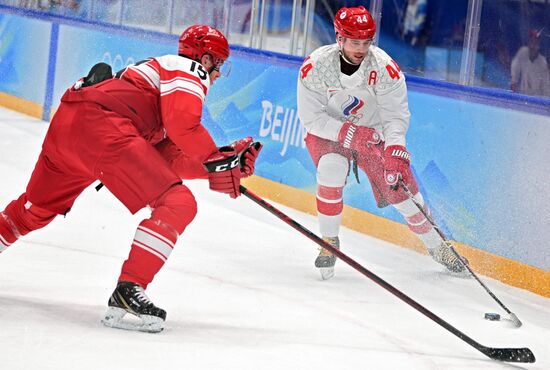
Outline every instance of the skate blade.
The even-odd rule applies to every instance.
[[[150,333],[158,333],[164,330],[164,320],[158,317],[149,315],[134,316],[137,320],[134,321],[124,320],[124,316],[129,312],[121,308],[113,307],[109,307],[102,321],[105,326],[112,328],[134,331],[138,331]]]
[[[467,280],[471,278],[471,275],[467,272],[454,272],[449,270],[445,268],[443,268],[441,272],[442,276],[443,276],[455,279]]]
[[[446,266],[442,266],[444,267],[444,272],[450,276],[457,278],[459,278],[466,279],[471,278],[471,274],[469,272],[466,268],[464,270],[460,271],[455,271],[449,270]]]
[[[334,267],[325,267],[323,268],[319,268],[322,280],[327,280],[331,279],[334,275]]]

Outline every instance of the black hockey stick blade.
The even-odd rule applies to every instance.
[[[478,349],[484,354],[492,359],[505,362],[530,363],[534,363],[536,360],[534,355],[529,348],[497,348],[483,347]]]
[[[433,227],[443,241],[447,244],[454,255],[460,260],[462,258],[453,246],[449,242],[449,241],[443,232],[428,213],[424,209],[422,205],[417,200],[401,178],[398,183],[410,199]],[[463,263],[463,265],[470,274],[501,308],[510,315],[509,321],[513,327],[518,328],[522,326],[522,323],[517,316],[506,307],[502,302],[486,285],[477,275],[467,263]]]
[[[529,348],[494,348],[484,346],[468,336],[407,295],[384,280],[363,266],[341,251],[325,241],[293,219],[240,184],[240,190],[242,194],[274,215],[290,226],[322,247],[328,250],[335,255],[341,260],[404,302],[424,315],[491,359],[507,362],[517,362],[530,363],[535,362],[535,357]]]

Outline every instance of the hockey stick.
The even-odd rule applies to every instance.
[[[339,250],[334,247],[294,220],[240,184],[240,189],[241,193],[289,225],[293,228],[333,254],[353,268],[418,311],[438,324],[465,342],[492,359],[501,361],[510,362],[532,363],[535,362],[535,356],[529,348],[499,348],[487,347],[482,345],[459,330],[387,282]]]
[[[463,265],[469,272],[471,275],[485,290],[510,316],[510,321],[514,327],[519,328],[522,324],[522,323],[515,314],[510,311],[496,296],[479,278],[471,268],[468,263],[464,263],[462,258],[452,245],[430,215],[426,212],[422,206],[414,197],[412,193],[405,184],[401,178],[399,181],[400,185],[403,189],[409,198],[416,206],[421,212],[436,231],[446,245],[448,245],[450,249],[460,261]]]

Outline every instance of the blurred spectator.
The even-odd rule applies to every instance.
[[[51,1],[52,0],[21,0],[18,2],[18,6],[23,7],[37,9],[45,10],[49,9]]]
[[[42,10],[57,14],[76,17],[87,18],[87,7],[89,0],[21,0],[18,2],[18,6],[28,8]]]
[[[550,74],[546,58],[540,54],[540,37],[542,30],[538,31],[531,28],[529,35],[527,45],[520,48],[514,57],[511,64],[511,87],[512,91],[528,95],[543,96],[550,96]]]
[[[84,18],[88,18],[87,9],[89,0],[52,0],[51,11],[61,15]]]
[[[427,0],[409,0],[407,5],[403,22],[402,36],[404,40],[414,46],[416,44],[425,24],[427,13]]]

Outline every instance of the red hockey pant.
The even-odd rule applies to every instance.
[[[357,164],[360,169],[364,171],[368,178],[375,198],[379,207],[384,207],[390,204],[394,204],[401,203],[409,198],[401,188],[397,190],[392,190],[386,183],[384,178],[383,155],[384,142],[378,144],[378,148],[373,148],[372,154],[359,157],[357,160]],[[349,162],[354,158],[351,151],[342,147],[340,143],[328,140],[312,135],[308,134],[305,140],[307,148],[317,168],[320,157],[329,153],[336,153],[348,158]],[[409,176],[412,180],[407,185],[414,195],[418,190],[416,181],[413,176]]]
[[[39,157],[25,193],[11,203],[0,215],[0,252],[22,235],[47,225],[58,214],[66,214],[83,190],[98,179],[133,213],[147,205],[153,208],[151,218],[143,221],[136,232],[129,257],[123,266],[120,279],[136,282],[146,287],[165,262],[178,237],[196,215],[197,207],[193,196],[154,147],[141,136],[130,120],[95,104],[94,103],[62,103],[52,121]]]

